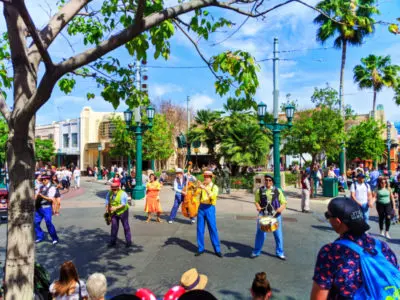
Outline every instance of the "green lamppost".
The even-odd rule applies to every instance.
[[[387,160],[387,165],[388,173],[390,176],[391,164],[390,152],[391,146],[391,130],[392,126],[390,121],[387,121],[387,149],[388,153]]]
[[[102,149],[102,147],[101,142],[98,146],[98,157],[97,161],[98,173],[97,178],[98,180],[102,180],[103,179],[102,175],[101,164],[101,160],[100,156]]]
[[[140,113],[136,114],[134,122],[135,121],[136,125],[132,125],[132,120],[133,112],[128,109],[124,112],[124,117],[128,131],[135,132],[136,142],[136,184],[133,190],[132,194],[132,198],[136,200],[143,199],[145,195],[145,188],[142,182],[142,136],[145,131],[153,126],[152,122],[154,118],[155,109],[150,105],[146,108],[146,113],[149,123],[146,125],[142,124],[140,118]]]
[[[57,165],[59,169],[61,166],[61,149],[58,149],[57,152]]]
[[[280,167],[280,135],[281,131],[287,128],[291,129],[292,125],[292,120],[294,115],[295,107],[292,105],[287,105],[285,109],[286,115],[288,122],[287,124],[279,124],[278,119],[274,119],[274,123],[268,124],[264,123],[264,118],[266,114],[267,109],[267,105],[262,102],[258,103],[257,115],[258,113],[259,124],[261,128],[267,128],[271,130],[273,134],[273,150],[274,172],[274,179],[276,187],[281,188]]]

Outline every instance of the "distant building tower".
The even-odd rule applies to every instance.
[[[384,107],[383,104],[379,104],[378,106],[377,104],[377,111],[384,111]]]

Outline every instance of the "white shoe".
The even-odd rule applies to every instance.
[[[60,242],[57,240],[55,240],[51,243],[54,245],[58,244]]]
[[[385,236],[385,234],[383,230],[381,230],[380,233],[381,236]]]
[[[196,223],[196,221],[197,220],[193,219],[191,221],[192,224]]]
[[[391,236],[390,236],[388,231],[385,232],[385,236],[387,239],[391,239]]]
[[[174,222],[170,220],[169,219],[168,223],[171,224]]]

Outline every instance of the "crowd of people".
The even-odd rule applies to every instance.
[[[213,294],[206,290],[208,281],[208,276],[204,274],[200,274],[196,268],[191,268],[182,274],[178,285],[173,286],[161,297],[157,297],[149,288],[139,288],[135,292],[130,294],[126,293],[110,297],[107,296],[107,279],[105,275],[101,273],[94,273],[89,276],[86,282],[80,278],[76,267],[72,261],[66,261],[60,266],[59,277],[51,283],[49,275],[45,269],[39,264],[35,264],[35,273],[34,277],[35,287],[35,300],[49,299],[60,300],[103,300],[107,299],[114,300],[154,300],[158,299],[169,300],[215,300],[217,299]],[[250,288],[249,296],[254,300],[269,300],[272,296],[272,291],[270,283],[265,272],[256,273]]]
[[[400,272],[396,256],[386,243],[369,235],[369,210],[375,203],[379,218],[379,227],[383,236],[390,240],[389,230],[396,204],[392,189],[398,194],[400,190],[400,174],[395,174],[396,179],[391,180],[390,174],[378,174],[374,183],[374,169],[370,173],[366,183],[366,170],[359,167],[351,177],[350,186],[350,197],[336,197],[329,202],[325,217],[339,236],[335,241],[321,247],[316,260],[311,295],[311,300],[348,298],[367,299],[366,295],[373,295],[372,299],[384,299],[395,294],[400,287]],[[207,225],[211,242],[216,256],[223,258],[217,226],[215,205],[218,197],[218,187],[214,182],[214,174],[210,169],[203,172],[203,182],[199,181],[190,174],[177,167],[176,176],[173,183],[175,194],[174,202],[167,222],[173,224],[178,209],[184,203],[189,192],[187,187],[191,182],[197,191],[193,194],[198,204],[195,215],[190,214],[189,207],[186,216],[191,224],[197,223],[197,250],[195,257],[205,254],[204,239],[206,225]],[[255,193],[254,204],[258,214],[253,251],[248,255],[254,259],[260,256],[268,232],[274,234],[276,257],[285,261],[282,215],[286,209],[287,201],[282,190],[276,186],[272,176],[265,174],[263,184]],[[86,283],[79,279],[77,271],[72,262],[65,262],[60,269],[60,278],[50,285],[48,290],[54,299],[104,299],[107,288],[105,276],[101,274],[92,274]],[[128,194],[121,188],[129,185],[121,179],[118,170],[110,181],[110,190],[106,197],[105,207],[106,211],[105,217],[111,225],[111,235],[108,247],[115,247],[120,221],[124,229],[127,247],[133,245],[129,223]],[[41,241],[43,233],[40,228],[40,222],[44,218],[54,245],[59,242],[54,226],[51,223],[51,216],[54,211],[53,203],[56,202],[57,189],[62,188],[51,183],[51,179],[58,180],[56,172],[52,174],[38,174],[40,187],[36,194],[38,206],[35,217],[35,226],[37,241]],[[163,299],[217,299],[205,290],[207,278],[198,273],[196,269],[191,269],[182,275],[180,285],[172,287]],[[146,222],[150,222],[154,213],[157,217],[156,222],[161,222],[160,190],[163,184],[150,169],[146,176],[146,196],[145,211],[148,215]],[[302,193],[301,208],[303,212],[310,212],[309,198],[312,193],[312,186],[325,175],[332,178],[336,176],[335,167],[331,166],[325,174],[318,175],[320,168],[317,164],[306,170],[300,170]],[[251,289],[252,299],[262,300],[271,298],[271,289],[265,273],[256,273]],[[135,295],[120,295],[111,299],[157,299],[150,289],[138,289]],[[370,278],[372,274],[379,274],[379,278]]]

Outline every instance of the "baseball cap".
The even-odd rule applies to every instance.
[[[358,173],[357,176],[357,178],[361,178],[359,177],[364,178],[365,178],[365,175],[362,173]]]
[[[111,185],[111,189],[119,189],[120,186],[119,183],[112,183]]]
[[[326,212],[326,216],[332,217],[336,217],[349,227],[349,232],[360,235],[369,230],[370,226],[366,223],[364,219],[363,214],[358,204],[349,198],[345,197],[337,197],[332,199],[328,205],[328,212]]]
[[[267,178],[271,179],[273,183],[275,183],[274,180],[274,179],[271,175],[267,174],[264,175],[265,180]]]

